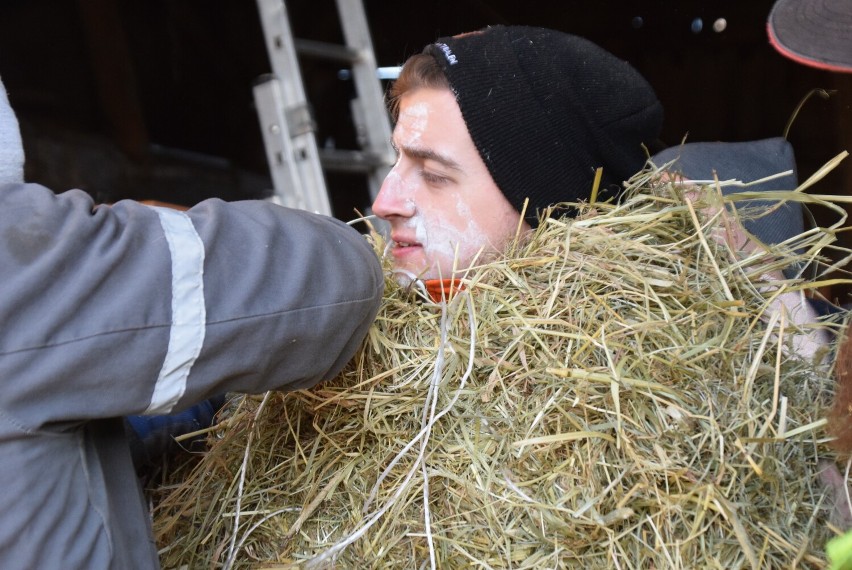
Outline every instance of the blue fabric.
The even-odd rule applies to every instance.
[[[746,188],[736,187],[723,187],[723,193],[728,194],[746,190],[752,191],[793,190],[798,186],[795,158],[792,147],[785,139],[778,137],[756,141],[740,142],[699,142],[670,147],[652,157],[652,161],[659,166],[674,160],[671,170],[681,173],[686,178],[696,180],[712,180],[715,173],[719,180],[735,179],[747,183],[790,170],[790,174]],[[786,202],[770,214],[754,219],[745,219],[743,224],[748,231],[765,243],[776,244],[804,232],[804,222],[801,205],[797,202]],[[753,201],[742,207],[759,209],[777,205],[776,201]]]
[[[164,415],[140,416],[127,416],[126,423],[134,465],[138,469],[156,462],[165,455],[182,448],[189,449],[204,438],[198,437],[180,442],[175,441],[176,437],[209,427],[214,424],[216,415],[225,404],[225,394],[202,402],[179,413]]]
[[[793,190],[798,186],[796,162],[792,147],[788,141],[780,137],[760,140],[744,142],[704,142],[688,143],[668,148],[652,156],[652,162],[658,166],[674,161],[669,169],[693,180],[711,180],[716,176],[720,181],[734,179],[749,183],[787,171],[792,173],[745,188],[728,186],[722,188],[723,194],[730,194],[746,190],[758,192],[766,191]],[[797,202],[785,202],[779,205],[777,201],[764,200],[754,200],[738,204],[738,210],[744,214],[743,223],[745,229],[766,244],[777,244],[804,232],[803,206]],[[784,274],[790,278],[796,278],[802,267],[791,266],[784,269]],[[747,213],[765,210],[777,205],[774,210],[761,216],[751,217]]]

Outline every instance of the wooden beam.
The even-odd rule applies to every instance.
[[[117,0],[76,0],[85,33],[99,100],[111,136],[122,151],[135,161],[146,161],[149,151],[149,138],[138,94],[136,78],[125,31]]]

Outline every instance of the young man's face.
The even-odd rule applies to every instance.
[[[486,255],[502,250],[518,230],[520,215],[507,200],[492,179],[467,130],[454,95],[447,89],[419,89],[404,95],[400,101],[399,116],[393,135],[393,142],[398,151],[398,161],[386,178],[373,205],[374,214],[390,223],[391,233],[390,252],[396,269],[410,276],[425,279],[453,277],[454,268],[460,271],[468,268],[480,250]],[[530,227],[524,222],[522,232]]]

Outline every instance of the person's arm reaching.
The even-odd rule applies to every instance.
[[[126,201],[96,208],[86,194],[76,190],[57,195],[38,185],[0,186],[0,205],[8,222],[1,228],[5,247],[0,248],[0,320],[11,333],[0,338],[0,376],[16,380],[6,387],[3,409],[32,430],[46,424],[143,413],[169,413],[221,392],[304,388],[335,375],[353,355],[370,326],[381,300],[383,281],[380,265],[371,247],[357,231],[336,220],[257,201],[230,203],[210,199],[185,212]]]

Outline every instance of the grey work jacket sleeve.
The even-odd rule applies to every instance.
[[[380,265],[371,247],[358,232],[335,219],[255,201],[227,203],[210,199],[185,212],[124,201],[108,206],[95,206],[84,191],[69,191],[58,195],[36,184],[0,185],[0,320],[4,330],[0,338],[0,377],[5,380],[0,412],[26,431],[102,417],[177,411],[212,395],[229,391],[259,392],[270,389],[306,388],[337,373],[354,354],[375,316],[384,289]]]

